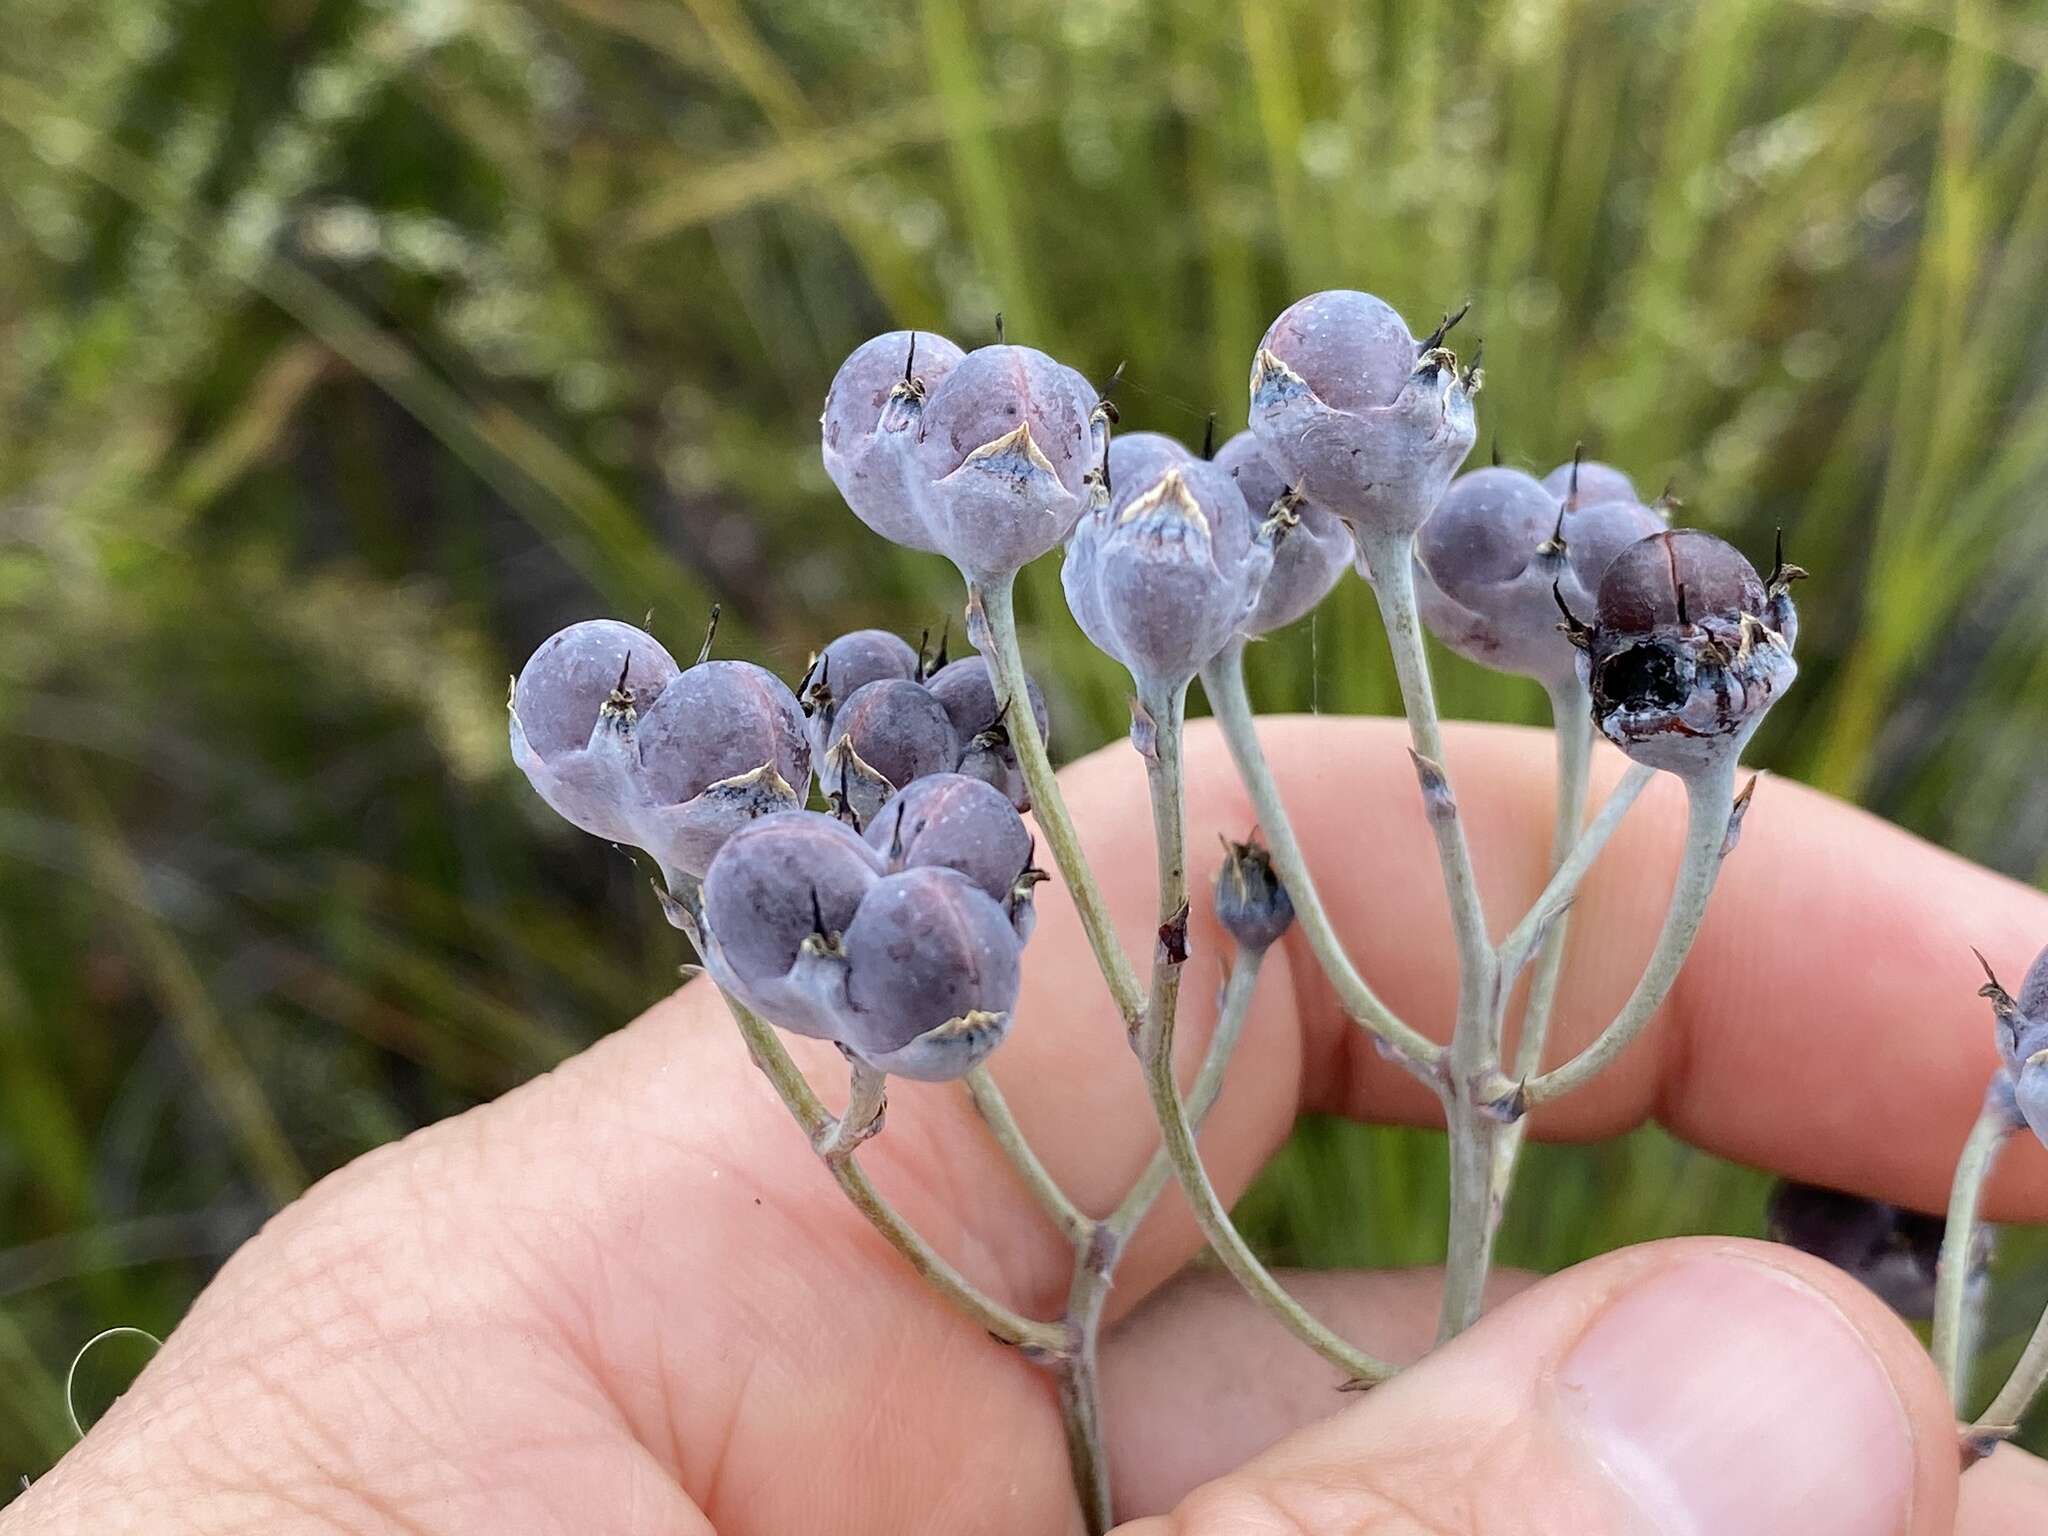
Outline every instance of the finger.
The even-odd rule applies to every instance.
[[[1288,1346],[1276,1323],[1226,1274],[1208,1268],[1185,1271],[1152,1295],[1104,1339],[1102,1385],[1113,1487],[1121,1519],[1168,1510],[1195,1487],[1243,1464],[1290,1433],[1327,1418],[1355,1402],[1314,1355]],[[1403,1366],[1420,1359],[1435,1341],[1442,1273],[1433,1267],[1384,1271],[1293,1271],[1280,1274],[1286,1288],[1340,1334],[1378,1357]],[[1494,1271],[1486,1290],[1489,1308],[1528,1288],[1537,1277],[1519,1271]]]
[[[1144,1519],[1121,1529],[1128,1536],[1212,1536],[1386,1528],[1612,1536],[1638,1532],[1800,1533],[1809,1536],[1945,1536],[1954,1529],[1958,1459],[1949,1405],[1924,1350],[1879,1301],[1836,1271],[1784,1248],[1718,1239],[1685,1239],[1621,1251],[1536,1284],[1412,1370],[1187,1496],[1169,1519]]]
[[[1329,1418],[1355,1404],[1304,1351],[1277,1349],[1276,1324],[1225,1274],[1200,1269],[1184,1273],[1161,1289],[1103,1341],[1104,1410],[1119,1518],[1167,1512],[1198,1486],[1228,1474],[1290,1434]],[[1391,1271],[1295,1271],[1282,1276],[1289,1289],[1346,1337],[1384,1358],[1406,1366],[1422,1358],[1435,1339],[1441,1275],[1435,1268]],[[1956,1525],[1958,1536],[2033,1536],[2048,1529],[2048,1463],[2006,1445],[1962,1477]],[[1519,1271],[1496,1271],[1488,1284],[1489,1311],[1537,1283],[1538,1277]]]
[[[1957,1517],[1957,1536],[2037,1536],[2048,1527],[2048,1463],[2015,1447],[2003,1445],[1989,1458],[1969,1470],[1962,1478]]]

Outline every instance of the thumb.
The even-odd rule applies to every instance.
[[[1324,1536],[1363,1531],[1462,1535],[1509,1530],[1540,1536],[1662,1536],[1946,1536],[1953,1531],[1959,1462],[1953,1415],[1926,1351],[1880,1301],[1841,1273],[1784,1247],[1716,1238],[1675,1240],[1620,1251],[1553,1277],[1514,1297],[1457,1340],[1333,1417],[1288,1437],[1229,1475],[1192,1492],[1171,1516],[1123,1526],[1121,1536]]]

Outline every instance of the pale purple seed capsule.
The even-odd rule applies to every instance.
[[[928,397],[920,429],[919,464],[926,483],[926,526],[935,548],[949,556],[971,582],[987,583],[1009,575],[1058,546],[1087,507],[1103,440],[1092,394],[1074,370],[1031,348],[995,345],[970,353]]]
[[[1461,371],[1448,350],[1420,347],[1394,310],[1370,294],[1332,290],[1301,299],[1273,322],[1255,355],[1251,380],[1250,424],[1268,455],[1293,488],[1347,523],[1362,545],[1410,537],[1432,510],[1477,436],[1471,400],[1479,379],[1475,371]]]
[[[820,763],[820,782],[825,793],[843,805],[860,826],[868,823],[894,792],[927,775],[951,771],[958,757],[958,744],[945,710],[926,688],[909,680],[890,678],[866,684],[843,702],[836,713],[829,746]]]
[[[1554,498],[1560,501],[1574,499],[1583,506],[1603,502],[1637,503],[1640,499],[1632,479],[1616,467],[1599,461],[1581,460],[1559,465],[1542,478],[1541,485]]]
[[[1610,740],[1639,762],[1681,774],[1695,773],[1741,749],[1775,699],[1792,683],[1797,670],[1784,636],[1768,623],[1773,601],[1750,563],[1723,540],[1698,530],[1671,530],[1651,535],[1622,551],[1603,574],[1590,630],[1573,620],[1575,640],[1583,643],[1582,676],[1590,688],[1595,723]]]
[[[1418,602],[1425,623],[1446,645],[1484,666],[1537,679],[1555,691],[1572,682],[1578,665],[1575,650],[1559,629],[1558,600],[1575,612],[1591,612],[1601,578],[1618,550],[1664,528],[1656,513],[1632,503],[1561,504],[1537,481],[1519,470],[1494,466],[1459,475],[1417,535],[1414,553]]]
[[[797,694],[809,721],[809,735],[815,757],[821,758],[830,743],[832,725],[838,706],[869,682],[887,679],[918,680],[920,661],[917,651],[895,633],[878,629],[863,629],[843,634],[832,641],[812,660]]]
[[[1009,904],[1024,879],[1034,851],[1031,836],[1005,794],[990,783],[955,772],[921,777],[893,796],[866,829],[865,838],[891,872],[932,865],[957,870],[998,903]]]
[[[1007,1033],[1020,986],[1020,942],[1003,908],[962,874],[948,868],[922,867],[883,878],[866,895],[845,934],[846,1004],[840,1043],[882,1071],[922,1080],[947,1080],[964,1074],[986,1057]]]
[[[2020,1066],[2014,1081],[2014,1098],[2017,1109],[2027,1125],[2044,1144],[2048,1146],[2048,1051],[2042,1051],[2029,1058]]]
[[[527,662],[513,688],[510,729],[513,758],[552,809],[582,830],[611,841],[634,841],[630,812],[636,797],[628,777],[628,743],[633,726],[680,671],[672,657],[653,637],[632,626],[610,620],[590,620],[567,627],[545,641]]]
[[[923,511],[924,473],[915,464],[917,442],[928,397],[960,363],[964,355],[950,340],[932,333],[896,331],[871,339],[847,358],[830,386],[820,424],[826,471],[856,515],[882,536],[909,548],[929,551],[936,548]]]
[[[635,734],[637,761],[635,778],[645,810],[638,814],[635,840],[660,862],[673,886],[679,875],[701,876],[722,844],[742,826],[760,816],[801,806],[810,784],[811,755],[802,712],[787,686],[764,669],[740,660],[712,660],[690,667],[671,682],[640,721]]]
[[[1142,700],[1160,698],[1183,686],[1247,624],[1272,561],[1271,544],[1254,540],[1242,496],[1229,472],[1152,433],[1118,437],[1110,446],[1112,497],[1077,526],[1061,574],[1070,610],[1091,641],[1130,670]]]
[[[1236,480],[1256,537],[1272,524],[1273,562],[1245,630],[1248,635],[1265,634],[1297,621],[1320,604],[1355,561],[1356,549],[1348,528],[1326,509],[1298,497],[1290,497],[1283,478],[1263,450],[1254,432],[1237,433],[1216,454],[1213,462]]]
[[[956,771],[985,780],[1003,791],[1019,811],[1029,809],[1030,799],[1017,756],[1006,701],[999,699],[985,658],[970,655],[948,664],[926,679],[926,687],[944,708],[953,727],[959,750]],[[1026,678],[1029,705],[1042,740],[1049,738],[1049,720],[1045,700],[1035,681]]]
[[[702,905],[707,967],[719,985],[778,1026],[830,1039],[840,1033],[845,967],[840,943],[862,900],[880,878],[880,861],[855,831],[826,815],[798,810],[768,815],[734,832],[712,860],[703,884]]]

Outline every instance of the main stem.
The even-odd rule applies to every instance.
[[[1491,1260],[1495,1230],[1495,1145],[1503,1127],[1487,1110],[1481,1096],[1499,1071],[1501,1011],[1497,1003],[1498,958],[1490,941],[1469,848],[1445,766],[1441,732],[1413,584],[1412,536],[1362,539],[1402,696],[1450,909],[1459,966],[1458,1009],[1442,1087],[1448,1133],[1451,1195],[1445,1281],[1439,1320],[1439,1340],[1456,1335],[1478,1318]]]
[[[1243,674],[1244,641],[1233,641],[1202,673],[1205,693],[1248,794],[1280,879],[1287,891],[1306,941],[1348,1015],[1419,1075],[1432,1076],[1444,1049],[1400,1019],[1373,991],[1351,961],[1321,899],[1261,745]]]
[[[1549,688],[1557,771],[1551,873],[1562,870],[1579,838],[1587,799],[1593,728],[1587,687],[1574,676],[1568,681],[1560,681]],[[1535,1074],[1540,1068],[1566,955],[1568,916],[1560,913],[1545,932],[1523,1014],[1512,1075],[1518,1082]],[[1492,1175],[1491,1217],[1496,1227],[1513,1186],[1519,1155],[1527,1137],[1528,1122],[1526,1116],[1506,1126],[1497,1134]],[[1502,975],[1500,1006],[1506,1008],[1515,978]]]
[[[1225,1269],[1260,1303],[1298,1338],[1361,1384],[1384,1380],[1394,1372],[1390,1365],[1354,1348],[1314,1318],[1277,1283],[1238,1233],[1201,1163],[1192,1128],[1175,1079],[1172,1058],[1177,980],[1170,991],[1155,986],[1154,998],[1168,1005],[1145,1023],[1136,1040],[1156,1116],[1161,1125],[1165,1153],[1190,1202],[1200,1228]],[[1154,755],[1146,761],[1159,847],[1162,929],[1175,922],[1185,901],[1184,862],[1184,800],[1180,721],[1184,687],[1171,698],[1140,698],[1140,702],[1158,725]]]
[[[1143,1021],[1147,999],[1117,935],[1066,808],[1029,699],[1028,684],[1015,624],[1013,579],[1007,577],[992,584],[969,587],[970,638],[983,649],[997,681],[999,695],[1008,705],[1005,721],[1032,799],[1035,818],[1074,902],[1099,967],[1129,1031],[1135,1033]],[[974,624],[977,609],[983,623]]]
[[[1937,1283],[1931,1351],[1943,1381],[1949,1388],[1959,1413],[1963,1407],[1965,1338],[1971,1331],[1969,1319],[1969,1286],[1975,1231],[1983,1188],[2004,1142],[2016,1128],[2010,1111],[1995,1093],[1989,1093],[1965,1143],[1956,1167],[1937,1269]]]

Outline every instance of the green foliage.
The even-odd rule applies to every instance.
[[[986,339],[994,321],[1104,378],[1123,361],[1125,423],[1195,436],[1208,409],[1239,423],[1251,344],[1284,301],[1316,285],[1370,286],[1421,320],[1470,296],[1490,364],[1482,441],[1541,469],[1581,438],[1758,555],[1777,526],[1809,569],[1801,686],[1774,715],[1756,754],[2026,879],[2048,878],[2048,522],[2037,506],[2048,449],[2048,114],[2039,19],[2019,9],[1539,1],[1477,12],[1413,0],[742,5],[741,0],[11,0],[0,47],[0,856],[0,1469],[38,1470],[68,1439],[57,1385],[75,1347],[107,1323],[167,1330],[222,1252],[300,1182],[415,1124],[498,1092],[626,1018],[671,983],[674,948],[632,868],[542,814],[503,756],[502,676],[567,618],[647,612],[680,655],[716,596],[741,647],[794,676],[813,642],[856,623],[918,631],[958,608],[950,570],[882,547],[836,504],[817,462],[814,417],[839,357],[891,323]],[[1442,1150],[1426,1136],[1311,1124],[1246,1206],[1261,1239],[1304,1260],[1426,1261],[1436,1253]],[[1655,1232],[1757,1228],[1761,1184],[1649,1134],[1611,1150],[1538,1152],[1510,1223],[1506,1259],[1548,1265]],[[1265,709],[1386,710],[1395,700],[1366,594],[1355,586],[1260,654],[1254,690]],[[1118,732],[1122,689],[1065,619],[1049,562],[1027,578],[1023,609],[1066,750]],[[1538,719],[1534,692],[1444,659],[1444,702],[1461,715]]]

